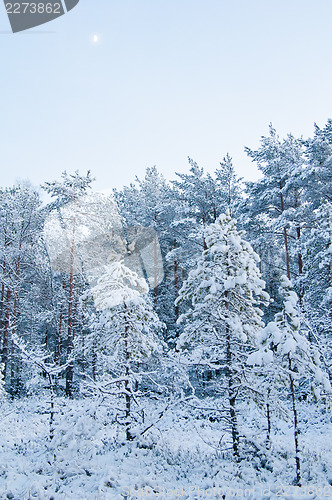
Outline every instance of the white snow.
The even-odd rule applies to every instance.
[[[36,499],[109,500],[167,498],[197,499],[211,497],[214,488],[222,490],[227,499],[242,497],[233,493],[250,488],[254,490],[250,498],[261,499],[261,488],[271,493],[265,497],[274,500],[280,498],[295,499],[299,497],[306,499],[315,497],[305,493],[305,488],[321,488],[326,498],[332,495],[332,454],[329,437],[332,433],[331,415],[317,405],[299,404],[299,418],[302,423],[300,440],[303,478],[303,488],[292,494],[292,485],[294,478],[294,458],[291,423],[272,417],[272,442],[273,454],[263,454],[260,459],[249,446],[244,459],[239,465],[234,462],[229,451],[230,437],[218,412],[212,422],[207,418],[208,412],[183,405],[175,407],[137,442],[122,444],[121,433],[113,420],[112,407],[92,399],[69,401],[60,398],[56,400],[55,436],[52,442],[48,437],[48,398],[3,402],[0,408],[0,498],[20,500]],[[241,420],[244,434],[264,451],[265,434],[258,430],[257,423],[264,417],[255,407],[244,404]],[[157,414],[161,407],[153,401],[146,403],[146,414]],[[208,400],[199,406],[197,402],[192,406],[218,407],[218,400]],[[287,495],[279,495],[286,487],[291,492]]]

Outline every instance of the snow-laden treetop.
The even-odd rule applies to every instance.
[[[91,289],[91,295],[93,296],[96,309],[101,311],[113,308],[122,304],[133,305],[141,303],[141,294],[144,294],[148,293],[148,286],[144,278],[139,278],[137,274],[126,267],[122,261],[118,262],[115,262],[105,267],[105,272],[101,278],[98,281],[97,285]]]
[[[268,294],[264,291],[265,283],[262,279],[257,265],[259,258],[248,242],[243,239],[244,232],[236,230],[236,223],[228,213],[219,216],[216,221],[207,227],[205,233],[205,240],[207,248],[202,254],[197,263],[197,267],[189,273],[188,277],[181,289],[176,303],[180,303],[185,300],[189,300],[192,306],[190,310],[180,316],[178,323],[188,323],[178,342],[178,348],[188,341],[188,332],[191,328],[189,324],[196,321],[203,322],[206,317],[205,325],[208,332],[218,331],[218,339],[223,332],[232,332],[240,341],[254,340],[263,326],[262,319],[263,313],[259,308],[259,304],[267,304],[269,300]],[[202,326],[193,328],[195,335],[202,334],[203,330]]]

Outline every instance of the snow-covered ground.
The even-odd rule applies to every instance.
[[[257,422],[263,418],[257,409],[248,407],[244,412],[241,432],[247,439],[241,463],[235,463],[231,457],[229,436],[222,422],[215,418],[211,421],[203,411],[181,405],[168,411],[163,418],[137,442],[121,444],[122,431],[113,421],[112,414],[106,406],[90,399],[69,401],[64,399],[56,399],[55,431],[53,440],[49,439],[48,399],[5,401],[0,407],[0,498],[20,500],[29,499],[68,499],[72,500],[162,498],[253,498],[257,499],[296,498],[332,498],[332,452],[331,448],[332,426],[330,412],[316,406],[299,406],[301,432],[300,437],[303,483],[301,488],[292,487],[295,475],[292,423],[275,419],[272,440],[272,448],[268,453],[264,446],[265,434],[258,430]],[[153,402],[146,401],[146,415],[158,410]]]

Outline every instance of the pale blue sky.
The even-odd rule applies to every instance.
[[[29,178],[34,184],[60,177],[61,171],[90,170],[96,178],[95,189],[119,187],[144,174],[145,168],[154,165],[168,178],[174,178],[174,171],[186,172],[188,155],[209,171],[213,171],[227,151],[232,156],[238,173],[249,179],[256,178],[255,170],[243,151],[244,146],[258,147],[260,136],[268,133],[268,125],[271,121],[282,136],[289,132],[306,137],[313,134],[313,122],[323,126],[332,113],[332,0],[80,0],[79,5],[69,13],[55,21],[22,34],[6,34],[10,28],[3,2],[0,6],[0,48],[1,82],[0,108],[2,124],[1,143],[1,185],[11,185],[18,178]],[[99,44],[92,44],[94,33],[102,38]]]

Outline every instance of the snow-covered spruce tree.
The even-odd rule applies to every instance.
[[[266,304],[270,298],[264,290],[265,283],[261,279],[257,265],[259,258],[249,243],[243,239],[244,233],[237,231],[235,221],[227,214],[219,216],[215,223],[208,226],[205,232],[206,249],[199,258],[196,269],[192,270],[181,288],[177,302],[191,301],[191,307],[178,320],[186,325],[177,343],[178,348],[187,348],[194,363],[203,365],[210,370],[217,370],[220,375],[215,382],[215,391],[227,395],[227,404],[231,431],[234,457],[239,460],[239,434],[237,412],[237,400],[249,390],[248,373],[246,366],[247,353],[256,345],[256,339],[264,325],[261,318],[263,314],[259,307],[260,304]]]
[[[302,383],[301,394],[306,389],[311,388],[315,397],[320,397],[320,386],[326,392],[330,392],[331,389],[327,374],[322,371],[320,364],[320,356],[317,350],[307,339],[300,326],[300,315],[297,305],[298,299],[297,294],[293,291],[291,282],[284,274],[281,278],[281,286],[280,291],[283,298],[283,310],[275,315],[275,321],[268,324],[262,332],[260,339],[260,349],[248,357],[248,364],[262,366],[267,365],[268,369],[274,373],[274,384],[280,388],[286,386],[289,391],[292,405],[296,469],[296,484],[301,485],[301,471],[299,438],[298,415],[296,404],[296,400],[299,394],[300,382],[308,381],[306,385]]]
[[[98,284],[88,292],[88,296],[92,297],[97,311],[91,323],[91,334],[85,339],[85,356],[91,360],[92,368],[92,376],[98,389],[105,395],[116,396],[123,400],[124,406],[120,409],[122,414],[116,416],[117,422],[125,425],[126,437],[127,442],[134,439],[133,425],[139,418],[138,398],[140,394],[139,387],[139,382],[149,382],[152,376],[151,369],[145,371],[146,363],[155,356],[162,352],[162,343],[158,337],[158,331],[162,330],[163,326],[153,309],[147,296],[148,287],[145,281],[121,262],[114,262],[107,267],[104,275],[98,280]]]

